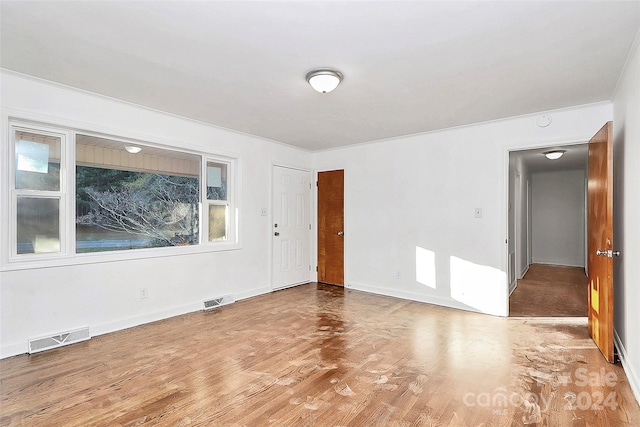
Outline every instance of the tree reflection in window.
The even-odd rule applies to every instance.
[[[194,177],[77,166],[76,171],[76,208],[76,252],[91,252],[166,246],[194,245],[199,243],[199,178]]]

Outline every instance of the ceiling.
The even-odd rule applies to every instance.
[[[520,156],[529,173],[546,172],[573,170],[579,169],[586,172],[588,169],[588,143],[583,144],[565,145],[563,146],[524,150],[513,152],[510,154]],[[544,152],[560,149],[565,151],[561,158],[554,160],[550,160],[545,157]]]
[[[230,129],[312,150],[320,150],[612,99],[615,86],[640,23],[640,1],[439,2],[329,1],[252,2],[188,1],[165,2],[103,1],[1,1],[1,67]],[[344,82],[331,94],[314,93],[305,80],[306,73],[316,67],[334,67],[344,74]]]

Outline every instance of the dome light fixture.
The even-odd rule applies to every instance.
[[[141,147],[137,146],[125,146],[125,150],[130,153],[132,154],[136,154],[140,152],[142,149]]]
[[[548,151],[543,153],[546,157],[548,159],[552,160],[556,160],[563,156],[566,150],[551,150],[553,151]]]
[[[336,70],[328,69],[315,69],[306,74],[306,81],[311,85],[314,90],[321,93],[328,93],[334,90],[339,85],[343,78],[343,74]]]

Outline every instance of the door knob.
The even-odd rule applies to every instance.
[[[274,236],[278,236],[281,234],[279,232],[275,232],[274,235]]]
[[[343,236],[344,234],[344,232],[342,231],[340,231],[336,234],[339,236]]]
[[[606,250],[598,250],[600,249],[596,250],[596,255],[599,256],[605,256],[611,258],[614,256],[620,257],[620,251]]]

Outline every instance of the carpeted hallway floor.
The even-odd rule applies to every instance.
[[[532,264],[523,279],[518,280],[517,287],[510,297],[510,316],[515,317],[586,317],[588,313],[588,289],[587,278],[583,268],[538,264]]]

